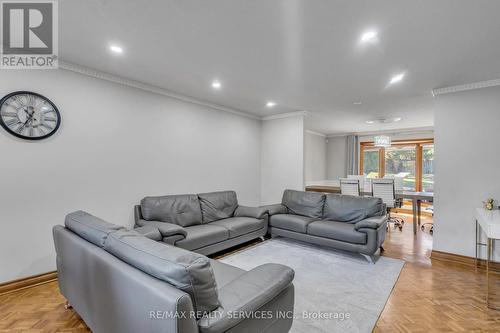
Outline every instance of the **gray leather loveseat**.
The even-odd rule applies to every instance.
[[[266,206],[262,207],[269,210],[269,231],[273,237],[278,236],[287,237],[311,243],[362,254],[369,262],[374,262],[373,256],[382,245],[385,239],[387,222],[386,207],[381,198],[367,197],[359,197],[335,194],[327,194],[312,192],[285,190],[283,195],[281,204]]]
[[[267,209],[255,207],[248,207],[239,205],[235,191],[222,191],[209,193],[178,195],[172,195],[153,197],[145,197],[139,205],[135,206],[135,219],[136,227],[142,227],[142,232],[149,228],[154,239],[189,250],[206,255],[214,253],[248,241],[266,235],[268,226],[268,220]]]
[[[134,230],[128,230],[120,226],[109,223],[82,211],[78,211],[67,215],[64,226],[54,226],[53,234],[57,256],[58,279],[60,291],[94,333],[147,333],[151,332],[180,333],[264,332],[273,333],[289,332],[293,319],[294,289],[292,282],[295,272],[286,266],[275,264],[266,264],[247,271],[210,259],[202,255],[150,239]]]

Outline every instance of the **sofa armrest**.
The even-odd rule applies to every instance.
[[[386,223],[387,219],[386,215],[382,216],[374,216],[360,221],[356,223],[355,224],[355,229],[358,230],[363,228],[376,229],[377,229]]]
[[[275,298],[291,284],[294,277],[294,270],[284,265],[276,264],[264,264],[253,269],[245,273],[236,279],[224,286],[219,291],[219,299],[221,306],[198,321],[200,332],[205,333],[225,332],[236,325],[245,318],[234,314],[242,312],[250,313],[249,312],[258,310],[263,306]]]
[[[387,204],[383,203],[382,206],[383,207],[382,212],[383,216],[386,216],[388,211],[387,210]]]
[[[258,207],[253,207],[243,206],[239,205],[236,210],[234,214],[235,217],[249,217],[259,219],[263,219],[268,212],[268,210],[264,208]]]
[[[182,227],[178,225],[172,223],[156,221],[148,221],[141,219],[137,221],[137,225],[141,227],[145,226],[149,226],[157,228],[160,233],[161,233],[162,237],[167,237],[175,235],[181,235],[186,238],[187,234],[186,230]]]
[[[161,241],[163,238],[161,233],[157,227],[150,225],[145,225],[143,226],[134,228],[134,231],[138,232],[144,236],[150,239],[157,241]]]
[[[272,204],[274,205],[269,205],[261,206],[261,208],[266,209],[267,209],[270,216],[277,214],[284,214],[288,213],[288,211],[287,207],[282,204]]]
[[[142,213],[141,206],[139,205],[135,205],[134,208],[134,218],[136,225],[141,218],[142,220]]]

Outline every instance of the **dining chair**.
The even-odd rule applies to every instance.
[[[356,196],[360,196],[360,183],[359,179],[345,178],[340,178],[340,184],[341,194],[346,195]]]
[[[395,192],[400,192],[404,190],[403,188],[404,184],[404,177],[398,176],[384,176],[384,179],[393,179],[394,181]]]
[[[426,225],[430,226],[429,232],[432,236],[433,234],[433,228],[434,224],[433,221],[431,222],[426,222],[421,225],[421,230],[424,231],[425,231],[425,227]],[[429,206],[424,210],[431,213],[433,220],[434,218],[434,206],[430,205],[432,206]]]
[[[368,178],[367,180],[366,175],[348,175],[347,178],[350,179],[358,179],[359,181],[360,190],[364,192],[371,192],[371,188],[369,185]]]
[[[385,203],[387,207],[388,218],[388,224],[393,223],[394,228],[398,228],[401,232],[404,224],[404,220],[399,217],[395,217],[391,216],[391,208],[400,207],[399,202],[396,198],[395,179],[387,178],[381,179],[372,179],[372,196],[377,197],[382,199],[383,203]]]

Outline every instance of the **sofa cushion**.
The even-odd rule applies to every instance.
[[[293,214],[305,216],[315,218],[321,218],[322,216],[324,203],[325,199],[325,195],[321,193],[289,190],[285,190],[282,199],[282,204],[288,208],[288,213]]]
[[[202,214],[202,219],[203,223],[206,223],[230,217],[232,217],[238,205],[236,194],[234,191],[222,191],[220,192],[214,192],[198,194],[200,202]]]
[[[366,244],[366,233],[355,231],[355,225],[343,222],[331,221],[316,221],[309,224],[307,229],[307,233],[311,235],[327,238],[333,239],[345,242],[359,244]]]
[[[225,219],[216,221],[209,224],[212,225],[217,225],[226,228],[229,232],[229,238],[233,238],[264,228],[266,223],[264,219],[260,219],[245,217],[233,217]]]
[[[173,195],[153,197],[146,197],[141,200],[141,210],[142,216],[145,220],[166,222],[179,225],[184,227],[202,223],[202,215],[200,205],[197,195]]]
[[[203,224],[201,225],[197,225],[184,228],[187,232],[187,236],[183,239],[176,242],[175,245],[182,248],[189,250],[194,250],[210,245],[229,239],[229,231],[225,228],[220,226],[209,224]]]
[[[328,194],[326,196],[325,205],[323,213],[323,219],[342,222],[355,223],[369,217],[385,215],[385,206],[380,198],[368,197],[361,197],[336,194]]]
[[[306,233],[308,224],[318,219],[298,215],[288,214],[277,214],[270,217],[269,220],[270,226],[274,227],[294,231],[302,233]]]
[[[125,228],[105,221],[84,211],[76,211],[65,216],[65,226],[70,230],[77,234],[81,237],[99,247],[103,247],[106,239],[110,233]]]
[[[104,244],[104,249],[122,260],[144,272],[168,283],[184,291],[190,295],[196,312],[206,313],[213,310],[219,306],[218,293],[215,277],[208,258],[204,256],[149,239],[134,231],[120,230],[114,232],[109,235]]]

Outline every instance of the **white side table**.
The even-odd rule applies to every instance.
[[[490,264],[494,247],[494,241],[500,238],[500,210],[487,210],[483,208],[476,208],[475,214],[476,226],[476,237],[475,260],[475,266],[477,271],[478,257],[478,246],[486,246],[487,250],[486,270],[487,278],[487,294],[486,299],[487,307],[496,310],[500,310],[500,308],[491,305],[490,302],[489,278],[490,272]],[[480,229],[484,232],[487,238],[486,244],[480,242]]]

